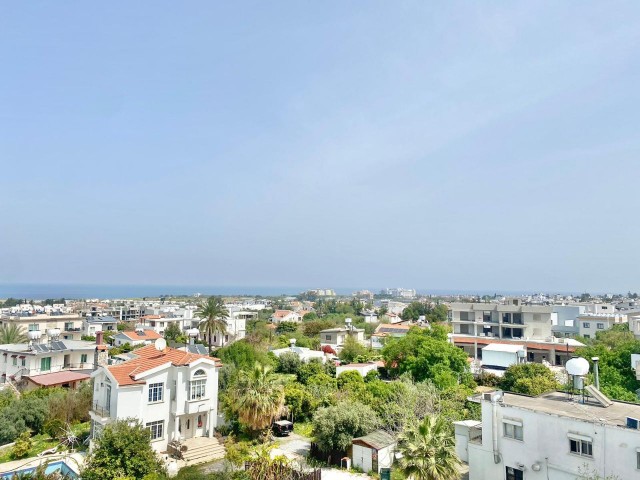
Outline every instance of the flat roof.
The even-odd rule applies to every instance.
[[[496,351],[501,352],[516,353],[521,350],[525,350],[525,345],[513,344],[501,344],[493,343],[495,344],[490,344],[482,348],[483,351]]]
[[[604,407],[589,397],[586,403],[581,403],[582,396],[576,395],[571,396],[562,392],[551,392],[537,397],[508,393],[504,393],[503,402],[505,406],[514,407],[537,412],[591,422],[596,421],[613,426],[626,427],[626,417],[640,418],[640,404],[634,404],[616,401],[609,407]]]

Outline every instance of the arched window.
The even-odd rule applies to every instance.
[[[193,375],[194,379],[190,381],[190,400],[200,400],[206,397],[206,371],[203,369],[197,369]]]

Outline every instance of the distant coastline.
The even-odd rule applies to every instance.
[[[182,285],[107,285],[85,284],[52,284],[0,283],[0,299],[5,299],[10,297],[37,300],[61,298],[70,299],[115,299],[157,297],[162,295],[177,296],[191,296],[197,293],[204,295],[243,296],[268,296],[295,295],[314,287],[240,286],[204,286]],[[492,295],[496,293],[500,295],[524,295],[536,293],[532,291],[475,290],[432,289],[417,289],[418,294],[443,295]],[[334,289],[338,295],[349,295],[363,287],[339,288]],[[368,288],[374,292],[380,292],[380,288]],[[575,294],[575,292],[553,292],[561,294]]]

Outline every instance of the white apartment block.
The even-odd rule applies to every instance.
[[[90,412],[92,427],[92,438],[99,436],[104,426],[115,419],[136,418],[150,430],[152,446],[156,451],[165,452],[168,444],[172,440],[184,441],[198,437],[212,437],[217,424],[218,380],[219,361],[214,358],[167,347],[160,341],[155,345],[149,345],[134,351],[136,357],[121,364],[98,368],[92,375],[94,382],[93,404]]]
[[[640,405],[612,401],[607,408],[591,399],[583,403],[581,396],[570,396],[565,393],[555,392],[536,397],[505,393],[490,392],[475,398],[481,403],[482,421],[455,422],[456,450],[459,457],[469,465],[469,480],[577,480],[585,470],[602,478],[613,476],[622,480],[640,478]]]
[[[365,343],[365,330],[352,327],[345,328],[339,328],[327,329],[320,331],[320,343],[321,347],[330,346],[333,350],[337,352],[342,349],[346,341],[347,337],[351,336],[357,341],[363,344]]]
[[[48,332],[51,330],[60,330],[60,339],[67,340],[80,340],[83,333],[82,328],[84,318],[74,314],[55,314],[13,315],[3,315],[0,319],[0,325],[15,325],[22,329],[25,333],[32,331],[40,331],[42,335],[41,340],[45,343],[48,339]]]
[[[458,335],[465,335],[503,339],[544,339],[552,336],[552,306],[521,306],[517,300],[510,304],[480,303],[449,303],[449,320],[453,327],[453,334]]]
[[[613,325],[627,323],[627,315],[618,313],[587,313],[577,317],[576,321],[578,328],[578,334],[586,338],[595,338],[596,333],[610,329]]]

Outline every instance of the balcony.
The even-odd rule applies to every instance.
[[[91,408],[91,412],[98,416],[102,418],[109,418],[110,416],[110,408],[105,407],[100,405],[98,402],[94,402],[94,403]]]

